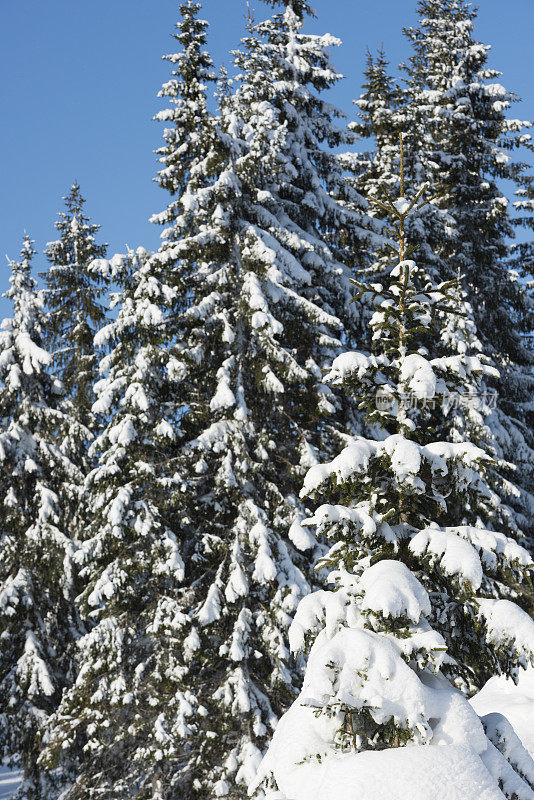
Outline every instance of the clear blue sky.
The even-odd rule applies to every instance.
[[[162,103],[156,97],[159,86],[169,75],[169,67],[160,57],[175,48],[170,35],[178,16],[178,0],[0,0],[0,59],[2,124],[0,128],[0,291],[7,289],[9,272],[4,254],[17,257],[25,228],[41,253],[47,241],[55,238],[53,224],[65,193],[75,178],[80,182],[89,215],[101,226],[101,240],[110,243],[109,253],[124,251],[124,245],[158,247],[159,228],[147,222],[150,215],[164,207],[167,195],[152,182],[156,168],[153,150],[161,144],[161,125],[151,119]],[[309,26],[309,31],[334,33],[344,44],[334,55],[334,63],[346,77],[331,99],[351,114],[351,99],[359,95],[365,51],[383,44],[394,66],[409,54],[400,29],[415,22],[415,0],[315,0],[318,19]],[[534,0],[480,0],[477,38],[491,45],[490,64],[503,72],[502,83],[523,97],[513,114],[524,119],[534,119],[534,83],[532,79]],[[237,45],[242,34],[245,0],[204,0],[202,16],[211,22],[209,47],[217,64],[230,62],[228,51]],[[270,7],[254,0],[259,16],[270,14]],[[11,312],[5,300],[0,300],[0,318]],[[41,255],[35,262],[40,271],[45,263]]]

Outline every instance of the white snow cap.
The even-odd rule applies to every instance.
[[[360,579],[358,589],[363,592],[362,610],[369,610],[386,617],[405,617],[418,624],[421,615],[428,616],[431,612],[430,600],[428,594],[419,581],[403,563],[395,560],[383,560],[366,569]]]

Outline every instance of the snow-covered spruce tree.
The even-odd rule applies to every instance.
[[[429,420],[465,376],[485,373],[483,359],[465,354],[442,359],[413,346],[421,327],[431,330],[440,325],[437,310],[454,302],[454,284],[424,282],[404,238],[407,215],[418,210],[418,196],[385,203],[397,234],[396,262],[382,284],[357,284],[359,290],[372,294],[376,310],[371,321],[374,352],[347,352],[335,359],[327,379],[346,388],[389,436],[379,441],[357,437],[332,461],[309,469],[301,495],[323,502],[305,523],[332,543],[329,551],[317,565],[328,568],[331,591],[317,591],[301,601],[289,633],[292,650],[299,652],[311,646],[302,694],[282,719],[252,788],[263,784],[297,800],[309,800],[319,789],[323,797],[335,797],[335,786],[343,786],[349,798],[377,796],[368,790],[383,784],[382,772],[394,768],[396,781],[405,766],[413,774],[414,763],[422,773],[446,762],[460,772],[447,777],[455,784],[465,782],[463,798],[475,798],[489,786],[488,797],[534,798],[534,764],[503,718],[493,715],[480,721],[464,695],[483,684],[490,674],[514,673],[534,658],[534,621],[509,598],[516,583],[526,581],[533,564],[528,552],[502,534],[469,524],[471,510],[490,493],[483,476],[489,456],[469,442],[432,441]],[[406,759],[360,760],[362,751],[399,748],[408,745],[445,745],[428,758],[426,748],[406,748]],[[465,507],[465,524],[450,524],[449,509],[460,503]],[[435,798],[437,787],[420,795],[414,781],[414,797]],[[327,757],[353,753],[348,762]],[[470,784],[473,774],[480,776],[476,787]]]
[[[32,241],[26,236],[19,261],[12,261],[11,285],[6,295],[14,305],[14,318],[4,320],[0,334],[0,488],[2,509],[0,518],[0,762],[24,768],[24,783],[19,796],[37,800],[44,796],[44,778],[37,764],[40,736],[46,719],[55,708],[71,676],[71,660],[73,643],[82,630],[73,602],[73,558],[75,549],[69,524],[77,496],[76,487],[81,479],[79,471],[57,444],[74,425],[57,406],[63,387],[48,371],[52,356],[43,348],[44,318],[42,300],[31,274],[31,262],[34,252]]]
[[[502,378],[495,383],[499,396],[497,409],[481,408],[463,418],[471,437],[482,443],[500,463],[499,494],[504,502],[494,522],[512,531],[530,532],[532,524],[532,499],[529,495],[534,458],[528,413],[531,380],[528,367],[531,357],[522,342],[522,333],[531,326],[528,298],[510,270],[508,237],[513,234],[513,221],[497,181],[505,177],[525,188],[525,165],[510,157],[508,152],[529,141],[517,120],[506,120],[506,110],[515,98],[494,81],[498,73],[487,68],[487,48],[473,39],[474,11],[462,0],[425,0],[419,3],[420,27],[406,31],[415,51],[404,71],[406,79],[402,102],[393,109],[390,135],[369,112],[369,89],[359,102],[362,118],[356,128],[360,133],[380,135],[382,147],[374,162],[374,171],[362,174],[355,184],[362,192],[378,192],[380,183],[390,187],[399,159],[397,130],[404,130],[409,149],[406,181],[413,187],[426,178],[429,183],[426,197],[436,196],[420,217],[406,224],[411,243],[418,246],[418,263],[437,279],[449,279],[460,273],[465,274],[464,285],[480,345],[498,366]]]
[[[92,629],[80,643],[78,679],[49,725],[43,763],[56,774],[57,784],[68,798],[98,796],[142,798],[167,796],[189,762],[183,748],[188,718],[196,709],[194,698],[184,686],[182,662],[188,646],[183,629],[188,620],[188,603],[179,592],[184,570],[175,533],[181,536],[182,518],[177,510],[180,487],[173,483],[172,442],[179,435],[181,408],[180,373],[169,354],[169,345],[176,333],[177,321],[190,301],[186,279],[192,266],[167,258],[165,249],[183,235],[174,222],[184,208],[172,201],[167,210],[153,219],[165,225],[164,242],[156,259],[142,251],[99,264],[104,277],[119,284],[120,292],[112,301],[120,306],[117,321],[99,331],[95,342],[111,349],[100,363],[103,379],[97,384],[94,411],[110,421],[91,449],[99,463],[86,482],[92,518],[82,550],[81,573],[86,587],[78,600],[83,613],[92,621]],[[204,49],[206,23],[197,19],[199,5],[188,1],[180,6],[182,19],[176,37],[184,50],[167,58],[176,68],[160,94],[171,99],[172,107],[158,117],[175,125],[165,131],[166,146],[158,152],[163,166],[159,179],[172,195],[183,196],[184,186],[211,180],[219,155],[212,142],[216,128],[206,104],[206,83],[211,77],[209,56]]]
[[[373,140],[374,150],[356,154],[347,164],[349,171],[348,182],[366,197],[373,199],[381,197],[384,189],[394,194],[399,192],[399,165],[400,159],[399,134],[403,133],[407,153],[404,159],[405,180],[407,185],[415,187],[423,184],[428,173],[425,156],[428,131],[414,124],[414,112],[409,91],[389,71],[389,64],[382,49],[375,57],[368,53],[365,75],[364,91],[355,103],[358,109],[358,119],[349,124],[349,129],[359,137]],[[447,223],[443,218],[435,219],[438,212],[436,205],[427,203],[417,218],[407,218],[406,231],[414,247],[419,248],[418,259],[424,269],[437,280],[443,268],[439,256],[429,242],[430,233],[438,223],[441,228]],[[388,263],[389,255],[388,248],[382,245],[379,251],[369,249],[365,262],[373,270]],[[371,204],[370,214],[380,219],[384,218],[385,212],[380,206]],[[424,198],[430,200],[433,196],[432,188],[427,179]]]
[[[411,133],[407,137],[413,149],[403,161],[405,189],[414,185],[414,175],[424,175],[420,157],[424,157],[424,148],[414,138],[407,118],[411,110],[406,97],[389,75],[384,55],[380,53],[376,60],[370,58],[366,74],[365,92],[357,102],[359,109],[359,121],[350,127],[361,136],[373,136],[378,148],[373,158],[371,153],[360,156],[352,163],[354,175],[349,181],[369,193],[376,215],[382,218],[388,214],[380,199],[386,200],[400,191],[398,168],[401,154],[399,133],[407,126]],[[485,421],[492,412],[486,399],[486,388],[479,385],[479,377],[473,381],[465,375],[459,393],[451,396],[446,413],[434,415],[433,423],[436,437],[459,442],[466,438],[490,450],[494,438]],[[481,352],[482,346],[478,337],[472,308],[466,299],[465,292],[457,272],[453,293],[455,314],[441,308],[436,310],[441,323],[431,336],[424,326],[414,333],[414,346],[431,347],[435,356],[447,357],[457,353]],[[445,210],[438,209],[434,202],[421,203],[417,215],[410,215],[405,221],[405,234],[416,251],[420,271],[412,278],[432,279],[439,282],[440,275],[451,276],[446,261],[434,251],[435,233],[452,223]],[[485,505],[483,521],[486,526],[502,528],[516,532],[518,528],[513,511],[506,502]],[[368,281],[380,282],[385,274],[389,273],[391,258],[390,246],[386,243],[378,251],[368,251],[366,273]],[[487,477],[493,487],[500,490],[500,496],[507,499],[518,491],[503,478],[501,465],[494,464]],[[365,292],[360,300],[369,319],[374,307]],[[424,183],[423,198],[430,200],[428,183]],[[371,347],[372,330],[368,328],[366,346]],[[490,402],[494,395],[487,392]]]
[[[394,191],[397,189],[398,173],[396,166],[399,154],[398,135],[406,125],[403,115],[403,93],[396,78],[390,74],[388,61],[384,49],[380,49],[375,57],[368,50],[364,75],[363,92],[355,103],[358,109],[358,120],[349,123],[349,129],[362,139],[372,139],[373,150],[358,153],[353,163],[354,178],[349,178],[350,182],[365,188],[366,197],[375,197],[383,186]],[[373,208],[372,212],[375,216],[383,212],[378,208]]]
[[[507,118],[506,113],[517,97],[496,82],[500,74],[487,66],[489,47],[476,41],[473,32],[476,11],[464,0],[421,0],[418,7],[420,26],[406,31],[414,50],[408,70],[408,78],[419,127],[426,127],[431,135],[426,156],[432,188],[438,195],[437,205],[447,210],[454,225],[434,229],[435,247],[449,266],[465,275],[465,285],[473,310],[478,332],[485,350],[495,361],[501,373],[499,411],[492,420],[497,452],[517,465],[517,476],[510,476],[528,490],[534,482],[534,441],[528,408],[533,389],[531,370],[534,354],[525,347],[524,337],[533,327],[532,306],[523,287],[510,270],[510,240],[514,234],[514,226],[522,223],[532,228],[532,214],[527,212],[514,219],[498,181],[507,180],[521,189],[528,180],[525,163],[517,158],[516,152],[532,150],[531,138],[523,132],[531,124]],[[534,500],[526,500],[526,509],[518,512],[520,527],[525,527],[534,507]]]
[[[353,410],[323,383],[321,371],[340,350],[342,333],[352,340],[358,321],[357,312],[348,309],[350,274],[321,237],[351,216],[332,200],[325,187],[329,172],[339,168],[328,157],[328,146],[337,140],[331,109],[318,94],[338,77],[329,65],[326,49],[335,41],[330,37],[304,36],[300,10],[289,5],[285,11],[257,28],[237,57],[241,77],[235,98],[224,83],[219,87],[219,119],[203,112],[198,118],[191,167],[179,174],[170,210],[155,218],[168,225],[154,262],[171,272],[179,291],[174,318],[176,343],[172,354],[182,365],[176,373],[185,408],[176,449],[178,485],[171,498],[172,527],[186,537],[182,551],[186,569],[178,685],[185,699],[178,715],[171,714],[167,699],[177,691],[172,683],[160,701],[167,738],[161,751],[176,769],[162,791],[191,797],[242,796],[276,720],[297,693],[302,673],[289,654],[286,638],[288,624],[300,598],[310,591],[311,559],[305,552],[316,543],[299,524],[307,511],[295,495],[306,469],[320,457],[331,457],[356,426]],[[166,141],[187,150],[177,132]],[[175,157],[171,149],[164,153],[165,170]],[[180,120],[187,112],[179,94]]]
[[[179,410],[166,339],[167,335],[166,314],[174,299],[174,290],[163,282],[147,252],[142,249],[98,263],[105,276],[121,288],[114,301],[120,304],[117,318],[98,332],[95,345],[110,348],[100,363],[101,380],[95,385],[96,401],[92,410],[108,419],[108,424],[92,445],[90,454],[98,456],[98,464],[86,480],[90,521],[76,558],[83,589],[76,601],[90,629],[77,645],[77,676],[48,725],[42,764],[51,772],[64,798],[159,798],[160,777],[176,766],[172,759],[160,765],[168,733],[161,723],[166,713],[171,721],[179,721],[186,698],[180,691],[182,641],[177,638],[183,615],[178,599],[184,569],[178,541],[165,518],[169,447],[174,438]],[[165,714],[160,700],[172,683],[173,693],[165,695]]]
[[[182,48],[178,53],[167,54],[163,58],[173,66],[172,78],[162,86],[158,96],[168,99],[172,106],[157,113],[155,120],[173,124],[164,131],[165,145],[157,150],[158,159],[163,166],[159,171],[155,181],[172,195],[178,195],[176,205],[171,202],[163,213],[154,216],[152,221],[169,226],[169,231],[165,233],[165,238],[170,237],[173,223],[181,214],[179,195],[197,171],[202,175],[202,164],[207,146],[206,133],[213,116],[209,115],[206,92],[207,86],[217,78],[211,57],[205,48],[208,23],[197,17],[202,4],[190,0],[180,5],[180,20],[176,27],[177,32],[172,35]]]
[[[530,310],[532,308],[534,293],[534,240],[515,242],[512,248],[511,266],[515,276],[526,284],[526,295],[530,302]],[[527,173],[519,176],[519,186],[516,191],[516,199],[513,204],[518,216],[513,221],[518,228],[534,228],[534,176]],[[532,330],[534,324],[530,323],[530,330],[528,325],[521,325],[521,330],[527,330],[526,338],[531,340],[526,343],[532,345]]]
[[[59,234],[59,240],[48,243],[45,253],[50,264],[48,271],[41,276],[46,280],[45,300],[48,313],[46,329],[46,344],[53,356],[54,370],[65,386],[65,400],[69,404],[71,416],[91,431],[96,427],[91,408],[94,401],[93,388],[98,373],[98,357],[94,350],[93,336],[104,324],[106,316],[105,310],[100,301],[104,289],[101,277],[89,269],[93,259],[105,257],[106,245],[98,245],[94,238],[100,226],[93,224],[83,211],[85,201],[81,194],[80,187],[76,181],[64,199],[66,210],[59,213],[55,226]],[[74,444],[74,451],[78,457],[87,446],[87,442]]]

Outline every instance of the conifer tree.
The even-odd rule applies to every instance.
[[[178,287],[172,349],[183,407],[176,449],[176,476],[169,509],[173,529],[182,535],[185,574],[178,683],[171,683],[160,701],[167,741],[161,751],[178,761],[174,774],[162,781],[164,795],[243,797],[270,729],[298,691],[300,668],[291,661],[286,642],[287,625],[299,599],[310,590],[310,558],[304,553],[316,544],[299,524],[307,510],[295,496],[299,478],[320,453],[332,453],[357,426],[352,409],[323,383],[321,369],[341,349],[341,335],[354,338],[359,319],[356,311],[345,312],[350,297],[349,272],[322,238],[349,220],[355,230],[355,216],[333,200],[326,187],[342,171],[327,150],[344,136],[332,122],[332,110],[318,94],[337,79],[326,52],[334,38],[302,35],[302,8],[290,6],[253,32],[236,58],[241,77],[235,97],[224,75],[219,85],[219,118],[210,117],[198,96],[192,101],[182,96],[183,55],[170,58],[181,70],[170,94],[176,107],[162,116],[180,122],[175,133],[166,132],[163,178],[174,193],[169,210],[155,218],[168,225],[153,263]],[[198,4],[188,4],[181,9],[190,31],[197,30],[197,45],[178,35],[186,54],[202,52],[205,27],[190,20]],[[185,699],[176,715],[168,702],[178,687]],[[173,169],[180,153],[187,154],[187,168]],[[185,118],[196,121],[186,131],[180,121]]]
[[[507,210],[508,202],[498,187],[497,180],[504,179],[522,183],[526,165],[506,153],[529,143],[530,137],[523,132],[529,124],[507,118],[505,112],[518,98],[495,81],[501,73],[488,67],[488,48],[472,37],[476,12],[465,0],[419,0],[420,27],[405,30],[414,52],[407,70],[409,90],[419,126],[427,125],[430,134],[425,155],[429,166],[432,185],[439,198],[438,205],[446,209],[454,221],[453,229],[438,234],[450,240],[441,242],[442,253],[450,268],[465,273],[470,298],[476,298],[475,321],[487,349],[521,366],[526,357],[518,335],[524,325],[533,323],[524,309],[524,297],[507,270],[508,240],[513,234],[512,220]]]
[[[515,97],[494,82],[499,73],[487,68],[488,48],[473,39],[474,10],[462,0],[422,0],[418,5],[420,27],[405,31],[413,46],[413,56],[404,68],[406,86],[401,93],[401,101],[389,112],[390,132],[373,117],[370,88],[359,102],[363,119],[354,128],[365,135],[373,132],[381,136],[381,147],[368,178],[365,173],[355,182],[359,190],[376,194],[381,183],[390,188],[399,161],[398,130],[404,130],[409,149],[406,180],[412,186],[427,180],[426,198],[435,198],[407,228],[411,242],[419,247],[418,261],[435,280],[452,279],[455,275],[465,274],[464,285],[475,337],[500,370],[500,379],[482,387],[482,391],[498,389],[498,408],[481,407],[460,423],[498,459],[501,477],[495,479],[502,502],[494,524],[527,534],[531,531],[533,444],[529,423],[528,400],[530,393],[529,365],[532,357],[522,342],[532,324],[530,304],[523,288],[510,271],[509,237],[513,234],[513,221],[497,181],[505,177],[524,187],[528,180],[524,164],[507,153],[528,141],[519,122],[506,119],[506,110]],[[386,102],[387,83],[378,88]],[[529,225],[528,214],[522,220]]]
[[[156,177],[158,184],[172,195],[177,195],[176,204],[171,202],[162,213],[153,217],[152,221],[170,226],[163,233],[164,238],[170,240],[175,236],[179,236],[179,230],[172,224],[181,213],[180,193],[197,172],[202,174],[202,162],[209,141],[206,137],[212,117],[208,111],[206,89],[216,78],[212,60],[206,48],[207,22],[198,18],[201,5],[193,0],[180,4],[180,21],[176,26],[177,32],[172,35],[182,48],[178,53],[167,54],[163,58],[173,66],[172,78],[161,87],[158,97],[167,98],[171,106],[159,112],[154,119],[173,125],[164,131],[165,145],[157,150],[158,159],[163,166]]]
[[[180,642],[175,638],[183,612],[177,598],[184,567],[177,538],[166,523],[164,498],[169,489],[168,474],[169,443],[174,441],[178,412],[166,338],[165,314],[174,299],[174,291],[161,280],[148,253],[142,249],[93,265],[120,287],[118,317],[99,331],[95,343],[110,350],[100,363],[101,380],[95,385],[96,401],[92,410],[109,421],[91,447],[90,455],[99,461],[86,480],[89,523],[76,560],[83,589],[76,600],[90,631],[78,642],[76,679],[47,725],[47,744],[41,760],[67,798],[110,797],[159,797],[160,779],[175,767],[175,759],[164,745],[170,734],[163,729],[163,716],[175,721],[187,699],[178,690],[166,698],[165,714],[159,699],[170,682],[180,684]]]
[[[59,408],[62,386],[48,371],[52,356],[43,347],[45,321],[41,296],[31,275],[31,261],[34,254],[33,243],[26,235],[19,260],[12,262],[11,285],[6,295],[14,305],[13,319],[4,320],[0,334],[0,480],[2,502],[0,538],[0,761],[24,768],[24,780],[20,795],[35,800],[47,798],[44,776],[37,764],[40,737],[47,717],[53,712],[71,678],[71,662],[73,643],[83,630],[73,604],[74,580],[73,560],[76,548],[71,527],[71,516],[76,503],[80,471],[57,444],[74,425]]]
[[[95,334],[103,325],[106,317],[105,310],[100,301],[103,291],[101,278],[90,269],[91,261],[105,256],[106,245],[98,245],[94,237],[100,226],[93,224],[83,212],[85,201],[81,194],[79,183],[75,182],[64,199],[66,210],[59,213],[55,226],[60,238],[48,244],[45,253],[50,264],[48,271],[42,274],[46,282],[45,298],[48,315],[45,337],[48,348],[53,354],[54,368],[65,388],[65,398],[69,405],[71,417],[90,430],[95,430],[95,421],[92,415],[93,389],[97,374],[98,357],[94,349],[93,341]],[[73,443],[75,455],[84,457],[88,442]]]
[[[80,670],[77,681],[50,724],[43,762],[57,770],[57,782],[70,798],[87,797],[93,789],[113,797],[167,797],[186,760],[181,746],[189,717],[197,712],[194,697],[183,687],[181,663],[187,607],[183,597],[183,564],[178,540],[182,523],[168,497],[181,491],[173,477],[172,443],[178,435],[182,413],[179,366],[168,351],[176,332],[175,319],[189,304],[184,277],[164,251],[183,236],[176,221],[184,186],[201,181],[210,166],[214,125],[207,108],[206,86],[215,77],[205,45],[207,23],[198,19],[199,3],[187,2],[180,5],[181,19],[174,36],[182,46],[182,52],[164,57],[174,66],[172,79],[164,85],[159,95],[170,99],[171,107],[156,117],[173,125],[165,130],[166,145],[157,152],[162,165],[157,182],[178,198],[152,220],[164,225],[164,242],[156,260],[143,250],[99,264],[102,275],[120,285],[112,303],[119,306],[118,319],[98,332],[97,344],[111,348],[99,365],[105,377],[97,384],[95,410],[110,421],[91,449],[100,463],[85,482],[93,517],[83,549],[82,575],[87,587],[78,600],[83,613],[96,624],[78,648]],[[108,672],[100,672],[103,658]]]
[[[380,201],[396,232],[396,260],[381,284],[355,281],[359,293],[370,293],[376,310],[371,321],[373,352],[346,352],[334,360],[327,379],[351,392],[373,422],[389,435],[379,440],[357,437],[333,460],[309,469],[301,495],[319,503],[312,517],[302,523],[328,539],[331,548],[317,564],[329,570],[330,591],[317,591],[302,600],[289,632],[293,651],[310,650],[302,693],[278,727],[252,788],[262,785],[287,797],[310,798],[318,780],[326,796],[334,796],[328,781],[341,769],[347,781],[351,768],[338,758],[328,771],[324,761],[330,756],[403,747],[408,744],[461,746],[482,762],[493,781],[492,787],[508,798],[531,798],[534,781],[534,764],[504,719],[492,714],[480,721],[465,697],[493,674],[512,674],[534,660],[534,621],[512,600],[516,584],[527,584],[534,564],[528,552],[507,536],[469,523],[470,513],[491,494],[484,478],[489,456],[469,442],[432,441],[432,419],[441,404],[468,375],[473,379],[491,370],[480,356],[466,353],[442,359],[416,345],[422,327],[440,344],[440,308],[455,310],[454,282],[434,283],[410,258],[413,251],[406,242],[406,218],[419,211],[422,192],[404,195],[401,148],[400,198]],[[457,525],[455,508],[460,503],[465,509],[465,521]],[[409,747],[407,758],[419,756]],[[446,753],[437,747],[436,759]]]
[[[363,93],[355,103],[358,109],[358,119],[349,124],[349,129],[363,139],[373,139],[373,150],[358,154],[354,172],[365,185],[367,196],[371,198],[379,194],[381,185],[395,191],[398,175],[394,165],[398,155],[398,141],[395,134],[400,132],[404,122],[402,114],[403,92],[397,80],[390,74],[388,61],[384,50],[380,49],[375,57],[368,50],[364,75]],[[377,208],[371,208],[371,213],[377,214],[382,212]]]

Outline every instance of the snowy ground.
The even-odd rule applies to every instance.
[[[534,667],[526,671],[521,670],[517,687],[511,680],[501,677],[491,678],[479,693],[472,698],[471,703],[477,713],[481,716],[494,712],[500,713],[507,717],[523,744],[534,759]]]
[[[20,781],[22,773],[17,771],[13,772],[4,767],[0,767],[0,800],[7,800],[12,797]]]

